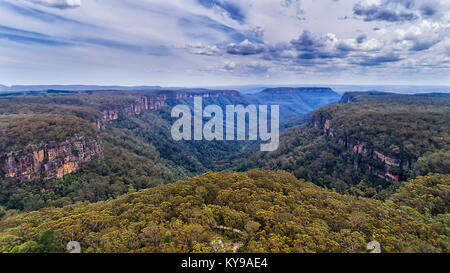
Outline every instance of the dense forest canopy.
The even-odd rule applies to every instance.
[[[81,135],[87,138],[95,138],[97,134],[97,128],[90,122],[73,115],[63,114],[12,114],[8,115],[0,115],[0,154],[7,152],[22,150],[29,145],[38,145],[46,143],[53,144],[58,143],[71,138],[77,135]]]
[[[320,109],[313,115],[319,115],[324,112],[331,116],[331,122],[330,126],[334,129],[337,138],[350,136],[357,139],[369,142],[376,148],[380,149],[388,154],[402,156],[417,157],[427,152],[444,149],[450,147],[450,102],[420,100],[422,101],[404,102],[400,100],[395,102],[377,101],[370,101],[345,104],[331,105]]]
[[[384,252],[443,252],[449,250],[448,230],[444,225],[449,221],[448,206],[438,202],[433,206],[441,213],[434,217],[419,214],[423,206],[403,202],[401,197],[417,183],[413,179],[407,189],[400,189],[393,201],[383,202],[371,199],[339,194],[300,180],[283,171],[254,170],[244,173],[219,173],[209,172],[200,176],[122,196],[115,200],[90,204],[80,203],[59,209],[51,208],[15,216],[10,216],[0,222],[0,252],[32,252],[39,247],[42,235],[49,231],[54,232],[58,247],[52,248],[53,251],[62,251],[64,244],[71,240],[79,240],[85,252],[213,252],[214,241],[223,240],[225,246],[215,251],[264,252],[365,252],[366,243],[374,239],[380,242]],[[438,184],[448,188],[450,181],[449,175],[421,177],[419,181],[432,179],[433,183],[423,183],[418,187],[423,195],[429,193],[439,199],[439,193],[433,193],[432,184]]]
[[[382,101],[405,101],[409,102],[428,101],[432,101],[435,103],[450,102],[450,94],[446,93],[432,93],[406,94],[399,94],[387,92],[370,91],[368,92],[347,92],[342,96],[341,101],[343,103],[353,102],[370,101],[375,101],[373,100]]]

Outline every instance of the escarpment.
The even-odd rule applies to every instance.
[[[135,115],[140,115],[143,111],[152,110],[157,110],[165,106],[167,100],[179,100],[196,97],[201,97],[206,98],[224,96],[231,96],[231,97],[239,95],[239,92],[226,90],[222,91],[192,91],[164,90],[162,91],[152,92],[152,94],[141,97],[129,105],[125,106],[120,106],[109,109],[103,110],[100,117],[96,123],[98,129],[104,129],[106,122],[119,119],[120,115],[128,116]]]
[[[142,111],[147,110],[156,110],[165,105],[166,96],[144,96],[133,103],[127,106],[123,107],[118,107],[113,109],[103,110],[101,113],[101,117],[97,120],[96,125],[97,123],[97,128],[101,129],[105,127],[105,122],[115,120],[117,120],[121,114],[126,116],[137,115],[141,114]]]
[[[21,181],[32,181],[40,178],[44,180],[59,179],[81,168],[83,164],[91,160],[95,157],[103,155],[103,145],[98,136],[98,129],[104,129],[107,122],[119,119],[123,116],[139,115],[146,111],[158,110],[169,103],[186,103],[187,99],[199,96],[206,98],[215,98],[221,96],[233,97],[240,94],[236,91],[182,90],[160,90],[148,92],[124,92],[112,97],[110,92],[97,92],[94,97],[85,94],[77,95],[80,97],[59,97],[54,100],[71,109],[63,103],[80,103],[96,112],[100,111],[100,116],[95,120],[95,125],[86,119],[84,114],[79,116],[64,114],[55,114],[51,115],[35,113],[27,115],[3,115],[3,126],[0,131],[5,136],[9,136],[10,143],[0,150],[0,176]],[[101,96],[111,96],[103,100]]]
[[[340,146],[345,147],[348,151],[354,155],[353,159],[353,163],[356,169],[361,165],[365,167],[374,175],[386,181],[393,183],[406,179],[406,174],[412,167],[411,159],[399,156],[395,156],[390,154],[386,151],[381,150],[371,143],[370,140],[363,140],[345,132],[338,132],[333,126],[333,118],[331,114],[325,111],[318,111],[312,116],[311,125],[312,126],[323,131],[323,133],[336,142]]]
[[[42,176],[44,180],[58,179],[77,170],[85,163],[97,156],[103,156],[103,145],[98,139],[87,139],[82,136],[77,136],[60,143],[48,143],[40,145],[31,145],[20,151],[9,152],[1,155],[1,170],[6,178],[14,178],[21,181],[30,180],[34,180]]]

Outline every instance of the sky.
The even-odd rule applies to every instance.
[[[170,86],[207,86],[261,84],[391,84],[428,85],[450,85],[450,0],[214,0],[0,0],[0,85],[43,84],[151,85]]]

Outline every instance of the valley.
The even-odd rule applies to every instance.
[[[450,96],[446,94],[403,95],[380,92],[349,92],[341,96],[327,88],[271,88],[249,95],[232,90],[187,89],[183,90],[112,90],[56,92],[52,90],[13,94],[0,99],[0,252],[34,251],[33,246],[38,247],[40,237],[51,231],[57,243],[52,251],[61,252],[65,241],[79,240],[85,252],[213,252],[210,242],[221,240],[227,246],[219,251],[258,252],[362,252],[366,242],[375,237],[387,252],[447,252],[449,248],[448,231],[450,144]],[[170,135],[171,126],[176,119],[171,117],[170,109],[179,104],[193,105],[194,97],[202,97],[204,105],[218,105],[225,110],[225,105],[280,104],[280,148],[272,152],[260,152],[258,141],[174,141]],[[20,228],[24,222],[33,222],[24,231]],[[407,243],[400,243],[399,238],[409,238]],[[426,203],[420,202],[422,193],[426,198]]]

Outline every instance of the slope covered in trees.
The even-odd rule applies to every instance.
[[[10,159],[19,174],[21,169],[29,171],[38,170],[35,164],[46,164],[54,155],[47,154],[47,150],[57,147],[64,141],[70,142],[74,136],[81,136],[85,139],[95,138],[104,149],[103,155],[81,165],[80,169],[65,176],[61,179],[46,180],[44,168],[41,168],[44,174],[36,174],[32,181],[20,181],[14,177],[7,177],[7,168],[0,168],[0,205],[7,209],[34,210],[48,206],[61,206],[84,200],[94,202],[117,197],[128,192],[150,187],[162,183],[168,183],[184,177],[199,174],[214,166],[214,156],[218,151],[225,155],[239,150],[236,144],[203,142],[200,146],[190,142],[179,147],[176,142],[171,140],[170,133],[171,118],[169,108],[148,111],[144,111],[138,115],[125,115],[121,113],[117,119],[106,124],[104,128],[97,129],[96,120],[103,116],[101,111],[108,109],[119,109],[128,107],[143,95],[153,94],[153,91],[132,92],[116,91],[101,91],[97,92],[71,92],[60,94],[40,92],[34,96],[29,95],[9,98],[0,100],[0,166],[6,166],[6,161]],[[224,96],[204,100],[212,102],[225,103],[242,99]],[[18,153],[9,158],[7,154],[13,151]],[[60,147],[59,152],[64,153],[66,148]],[[74,153],[67,156],[78,156]]]
[[[88,139],[95,138],[97,134],[97,130],[93,124],[81,118],[74,116],[75,115],[59,114],[22,114],[0,115],[0,154],[7,152],[15,151],[23,149],[29,145],[38,145],[42,143],[57,143],[71,138],[77,135],[82,135]]]
[[[364,252],[366,243],[374,239],[380,242],[384,252],[443,252],[449,250],[448,227],[448,205],[444,205],[438,220],[430,216],[420,214],[420,206],[399,201],[407,189],[400,189],[394,201],[383,202],[371,199],[339,194],[300,180],[283,171],[254,170],[244,173],[219,173],[209,172],[200,176],[122,196],[115,200],[90,204],[81,203],[60,208],[47,208],[35,212],[5,217],[0,223],[0,252],[33,252],[43,248],[47,251],[62,251],[65,244],[73,239],[79,241],[85,252],[208,252],[237,250],[241,252]],[[432,191],[432,184],[419,182],[431,179],[437,184],[445,186],[441,190],[448,195],[449,176],[437,175],[410,181],[411,185],[421,183],[421,192]],[[219,247],[214,244],[220,240],[225,244]],[[431,196],[437,197],[442,193],[430,192]]]
[[[340,192],[353,193],[373,197],[381,193],[378,198],[385,198],[385,189],[393,183],[432,172],[450,174],[450,96],[436,94],[412,96],[370,92],[353,95],[359,101],[343,104],[336,104],[323,107],[312,114],[310,123],[283,132],[280,138],[280,148],[276,151],[268,153],[264,152],[249,153],[246,160],[236,161],[235,170],[246,170],[256,167],[291,171],[297,178],[304,178],[318,185],[336,189]],[[348,94],[342,97],[347,103]]]
[[[185,90],[107,91],[54,92],[50,90],[8,96],[0,101],[0,205],[7,209],[14,209],[30,211],[49,206],[61,206],[84,200],[94,202],[117,197],[128,192],[150,187],[163,183],[169,183],[185,177],[197,175],[210,170],[221,170],[230,166],[231,158],[240,153],[247,144],[243,142],[191,141],[175,142],[170,135],[170,128],[175,119],[170,117],[170,107],[179,104],[193,105],[193,95],[203,96],[203,104],[216,104],[222,106],[229,104],[248,104],[247,99],[235,91]],[[44,167],[52,156],[46,151],[66,141],[71,142],[72,137],[79,135],[87,139],[95,138],[102,147],[103,154],[86,163],[80,164],[81,168],[74,171],[60,179],[45,180],[47,172]],[[165,100],[166,107],[162,107],[142,110],[152,97]],[[32,181],[11,176],[16,173],[32,172],[35,170],[41,172],[34,175]],[[8,160],[15,169],[13,174],[5,167]],[[113,116],[107,114],[106,120],[104,111],[113,110]],[[65,157],[61,157],[61,167],[66,166]],[[142,96],[148,96],[148,101],[143,105]],[[60,147],[59,152],[64,153],[66,147]],[[19,151],[9,158],[8,153],[17,151]],[[98,123],[98,119],[105,119],[105,122]],[[76,157],[75,152],[68,156]]]
[[[94,202],[117,197],[128,192],[150,187],[163,183],[168,183],[185,176],[187,172],[182,166],[178,166],[161,158],[154,146],[114,128],[110,128],[100,134],[100,138],[104,146],[104,152],[102,158],[97,158],[87,163],[78,171],[67,175],[60,179],[47,180],[37,179],[31,182],[25,181],[21,183],[11,178],[0,178],[0,205],[8,209],[15,209],[29,211],[50,206],[55,206],[59,207],[81,201],[87,201]]]

